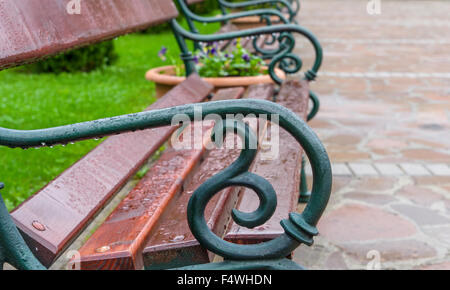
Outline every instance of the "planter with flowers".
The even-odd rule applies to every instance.
[[[267,67],[265,63],[261,58],[251,54],[243,47],[238,38],[232,51],[223,52],[218,49],[216,44],[210,44],[201,51],[195,52],[195,61],[198,74],[206,81],[213,85],[217,91],[217,89],[240,86],[245,87],[255,84],[274,83],[267,71]],[[146,74],[146,79],[155,82],[156,86],[156,95],[158,98],[165,94],[172,88],[185,80],[184,66],[172,60],[172,65],[164,66],[151,69]],[[165,56],[167,49],[163,47],[159,53],[159,57],[166,61]],[[276,75],[284,80],[285,76],[283,71],[275,69]]]

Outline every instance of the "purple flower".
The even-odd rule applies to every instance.
[[[224,56],[226,57],[224,58],[233,58],[233,55],[231,54],[226,53]]]
[[[216,48],[212,48],[211,50],[211,54],[216,55],[217,53],[217,49]]]
[[[167,48],[164,46],[162,46],[162,47],[158,54],[158,57],[164,61],[166,60],[166,57],[165,56],[167,52]]]
[[[193,59],[196,64],[200,63],[199,62],[199,59],[197,55],[195,55]]]
[[[241,57],[247,62],[251,61],[250,60],[250,56],[247,54],[245,54]]]

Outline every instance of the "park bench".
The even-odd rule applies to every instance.
[[[268,8],[266,7],[274,8],[283,13],[284,17],[290,21],[288,22],[296,23],[296,17],[300,9],[300,0],[256,0],[233,2],[225,0],[217,0],[223,15],[227,15],[230,8],[233,13],[238,13],[243,10],[249,11],[260,8]],[[280,18],[276,16],[266,16],[262,18],[258,15],[249,15],[247,16],[233,19],[230,21],[241,29],[249,29],[260,26],[262,21],[267,24],[276,24],[282,22]],[[197,0],[190,0],[195,1]]]
[[[273,23],[289,23],[294,17],[287,17],[279,11],[274,9],[257,9],[249,11],[230,13],[226,13],[226,3],[219,3],[223,13],[223,15],[219,15],[212,17],[207,17],[195,14],[189,7],[191,5],[200,3],[206,0],[176,0],[187,21],[190,31],[194,33],[198,33],[198,30],[195,25],[195,22],[204,23],[223,23],[218,33],[230,32],[239,30],[239,27],[232,23],[253,23],[251,28],[256,27],[256,23],[264,23],[269,26]],[[259,48],[261,50],[270,48],[270,45],[274,42],[271,35],[264,34],[259,36],[253,40],[249,38],[243,39],[242,44],[244,47],[253,53]],[[232,46],[232,41],[224,41],[219,43],[218,47],[222,50],[225,50]],[[194,42],[194,47],[197,49],[201,49],[201,44]],[[286,1],[283,0],[286,5]]]
[[[208,99],[213,89],[191,70],[187,79],[153,104],[144,112],[41,130],[17,130],[0,128],[0,146],[28,148],[66,144],[82,140],[110,136],[96,148],[9,214],[0,198],[0,268],[6,262],[19,269],[46,269],[62,254],[112,198],[160,147],[179,133],[190,135],[193,125],[203,123],[202,133],[236,132],[243,141],[244,148],[231,154],[226,150],[213,149],[208,155],[205,148],[212,142],[209,138],[201,139],[200,146],[183,149],[167,148],[153,164],[145,175],[101,225],[93,233],[79,250],[82,269],[111,269],[168,268],[199,264],[185,269],[251,269],[260,268],[297,269],[301,267],[284,258],[302,243],[310,245],[317,232],[315,227],[327,203],[331,189],[331,169],[326,151],[317,137],[298,114],[305,116],[308,91],[306,81],[284,81],[278,95],[280,103],[298,108],[294,113],[279,104],[263,100],[273,98],[273,86],[257,85],[247,92],[239,87],[216,92],[210,101],[199,103]],[[179,14],[171,1],[144,0],[112,1],[85,0],[80,15],[69,15],[59,0],[10,0],[0,6],[2,17],[0,21],[0,70],[27,63],[71,49],[110,39],[170,20],[180,46],[184,47],[190,33],[181,29],[174,18]],[[242,227],[258,227],[277,214],[277,194],[269,182],[272,178],[264,174],[264,169],[257,169],[261,176],[249,172],[250,167],[257,167],[257,148],[248,148],[251,143],[263,144],[265,135],[257,137],[252,130],[266,132],[278,125],[287,131],[281,138],[294,138],[284,140],[297,160],[291,165],[299,167],[302,147],[311,162],[314,176],[311,196],[303,213],[292,212],[281,220],[283,231],[273,240],[256,245],[243,245],[233,244],[220,239],[231,221]],[[259,197],[258,209],[251,213],[233,210],[231,220],[229,212],[239,200],[239,186],[253,189]],[[278,116],[279,124],[258,122],[256,126],[236,119],[226,120],[228,114],[242,114],[250,117]],[[173,255],[154,251],[158,246],[169,247],[163,239],[166,233],[177,235],[169,238],[172,245],[171,250],[183,254],[178,258],[172,259]],[[186,127],[172,122],[175,116],[182,115],[192,122],[199,113],[200,119]],[[191,230],[182,240],[177,228],[169,223],[174,221]],[[204,265],[211,259],[205,259],[205,252],[210,258],[213,253],[225,258],[224,262]],[[171,216],[175,209],[187,214],[175,217]],[[181,54],[185,61],[192,60],[186,50]],[[202,252],[198,257],[195,251],[183,251],[187,246]],[[213,123],[207,117],[213,114],[220,118]],[[216,137],[214,142],[220,142],[220,137]],[[296,169],[291,175],[299,175]],[[233,163],[231,157],[238,157]]]

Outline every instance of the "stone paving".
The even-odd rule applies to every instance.
[[[320,234],[311,248],[303,246],[293,255],[296,261],[311,269],[450,269],[450,17],[450,1],[303,0],[298,22],[313,32],[323,44],[325,59],[317,80],[311,87],[320,97],[322,106],[319,114],[310,124],[325,144],[333,165],[334,176],[332,197],[328,208],[319,224]],[[370,15],[366,8],[369,2],[380,2],[382,13]],[[303,56],[307,67],[313,55],[305,44],[298,52]]]

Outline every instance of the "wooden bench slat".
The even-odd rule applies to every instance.
[[[149,232],[170,201],[181,189],[185,180],[201,157],[203,150],[183,150],[177,151],[168,149],[133,190],[127,196],[101,226],[97,230],[80,250],[81,258],[81,270],[98,270],[105,269],[112,270],[139,269],[144,265],[139,259],[138,253]]]
[[[69,1],[53,0],[6,0],[0,2],[0,70],[28,62],[69,49],[109,39],[135,31],[141,30],[176,17],[178,13],[173,1],[145,0],[81,0],[81,14],[69,14],[66,8]]]
[[[92,151],[68,169],[12,212],[13,219],[33,252],[44,265],[49,266],[55,259],[80,232],[94,216],[95,214],[114,194],[171,135],[176,127],[161,127],[109,137]],[[192,75],[185,81],[153,104],[147,109],[156,109],[203,101],[212,90],[212,86],[202,80],[196,75]],[[45,226],[45,231],[39,231],[31,225],[36,221]]]
[[[91,270],[110,269],[139,269],[143,268],[142,250],[149,235],[162,214],[166,211],[171,200],[183,190],[184,184],[192,175],[193,170],[200,161],[206,150],[206,143],[211,142],[207,137],[200,146],[187,149],[176,150],[172,148],[166,150],[161,157],[151,168],[137,186],[133,189],[89,239],[85,245],[79,250],[81,255],[81,268]],[[205,120],[202,127],[203,132],[202,136],[209,136],[213,123]],[[237,97],[243,94],[243,88],[229,89]],[[184,134],[193,134],[193,123],[185,129]],[[219,100],[220,94],[212,99]]]
[[[160,222],[156,229],[152,232],[151,236],[145,247],[143,252],[145,269],[165,269],[203,263],[211,262],[213,257],[201,246],[190,231],[187,221],[187,205],[192,194],[202,183],[231,164],[240,154],[241,149],[220,149],[214,148],[208,152],[208,155],[202,163],[197,171],[193,173],[193,177],[185,186],[185,188],[178,199],[174,200],[166,214],[162,217]],[[235,206],[239,189],[230,187],[218,194],[209,202],[205,212],[205,217],[210,227],[216,235],[221,236],[223,235],[228,224],[231,210]],[[273,85],[267,84],[265,85],[255,85],[250,87],[245,94],[245,98],[266,99],[272,99],[274,89]],[[216,94],[230,94],[229,90],[219,90]]]
[[[278,204],[275,212],[271,219],[261,226],[251,229],[246,228],[233,223],[229,230],[225,236],[225,240],[236,243],[243,244],[252,244],[270,240],[284,233],[279,221],[288,218],[288,213],[296,211],[298,200],[300,175],[302,155],[302,150],[300,146],[294,138],[284,130],[280,129],[279,142],[279,156],[271,160],[267,160],[263,162],[259,162],[260,156],[264,152],[259,151],[256,159],[257,161],[251,171],[267,179],[273,186],[277,194],[277,198]],[[286,81],[282,86],[279,94],[276,99],[278,103],[290,109],[299,115],[304,119],[306,118],[309,98],[308,82]],[[254,211],[259,206],[259,199],[250,189],[244,189],[243,195],[237,208],[241,211],[246,212]]]

